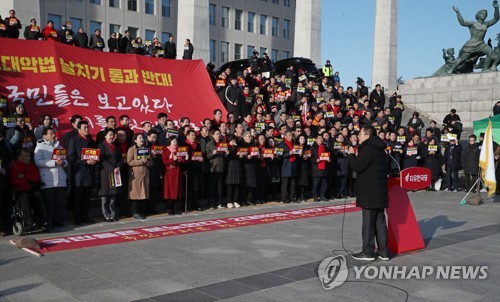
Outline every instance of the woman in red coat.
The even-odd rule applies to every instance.
[[[177,213],[180,213],[179,208],[179,204],[178,200],[182,197],[183,190],[182,181],[181,163],[185,160],[183,158],[177,156],[177,151],[178,143],[176,137],[171,137],[167,143],[167,148],[163,151],[162,156],[162,160],[165,167],[164,176],[163,178],[164,182],[164,197],[171,206],[171,214],[173,215]]]
[[[60,38],[58,34],[57,29],[54,28],[54,22],[51,20],[49,20],[46,25],[42,32],[42,36],[44,40],[49,40],[57,42],[59,42]]]

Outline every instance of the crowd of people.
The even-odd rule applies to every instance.
[[[357,175],[348,165],[349,149],[357,150],[359,143],[358,135],[361,129],[373,127],[386,146],[386,153],[390,155],[389,168],[391,176],[397,176],[400,170],[416,166],[428,167],[432,172],[432,186],[427,189],[457,191],[471,188],[478,176],[479,153],[482,139],[471,135],[464,151],[459,142],[462,130],[459,116],[453,108],[442,122],[441,128],[435,120],[426,126],[416,111],[405,125],[402,119],[405,108],[402,96],[395,91],[386,96],[379,84],[370,92],[360,77],[355,88],[341,86],[339,75],[327,64],[321,79],[308,78],[305,72],[292,66],[281,76],[274,75],[272,70],[224,70],[217,78],[211,73],[215,90],[227,112],[225,117],[219,108],[208,115],[199,128],[185,116],[176,123],[165,113],[158,114],[156,122],[143,122],[140,129],[131,130],[128,115],[106,117],[106,127],[97,133],[89,133],[89,125],[79,114],[71,117],[72,130],[64,135],[62,141],[56,140],[57,132],[51,115],[29,116],[23,104],[16,102],[4,108],[3,115],[12,117],[12,123],[0,125],[0,202],[16,200],[21,205],[27,227],[41,226],[45,229],[63,226],[65,202],[71,208],[75,225],[94,222],[89,216],[89,207],[95,193],[100,198],[103,218],[111,223],[122,215],[142,219],[156,212],[158,204],[165,203],[169,214],[183,213],[185,199],[189,211],[221,208],[233,208],[270,202],[296,203],[310,201],[318,202],[357,196]],[[36,21],[32,19],[32,26],[24,33],[29,37],[52,39],[65,43],[70,37],[51,28],[49,36],[33,34]],[[20,22],[14,22],[15,12],[7,20],[7,36],[15,38],[19,35]],[[92,38],[88,43],[91,48],[103,50],[104,44]],[[114,52],[123,52],[123,45],[107,43]],[[466,177],[463,187],[459,180],[459,173],[463,169]],[[97,157],[86,153],[85,149],[100,150]],[[167,56],[176,49],[166,45],[163,52]],[[79,39],[70,32],[73,45],[80,46]],[[495,148],[495,154],[500,157],[500,148]],[[37,126],[32,118],[39,118]]]
[[[169,40],[162,44],[157,37],[150,41],[145,41],[140,37],[132,37],[130,30],[125,30],[124,35],[118,32],[111,34],[107,41],[102,37],[100,29],[95,29],[93,34],[89,36],[85,31],[83,27],[79,27],[75,33],[72,27],[72,23],[68,21],[63,24],[60,29],[54,28],[54,20],[48,20],[44,28],[37,25],[37,19],[31,19],[29,25],[25,26],[23,35],[26,40],[44,40],[58,42],[72,46],[100,51],[104,51],[107,45],[108,52],[134,54],[162,58],[177,59],[177,49],[173,34],[169,36]],[[9,17],[2,19],[0,15],[0,37],[4,37],[18,39],[22,28],[21,22],[16,16],[14,10],[9,10]],[[191,60],[195,51],[190,39],[185,39],[184,44],[182,59]]]

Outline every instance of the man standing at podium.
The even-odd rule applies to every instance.
[[[385,214],[385,210],[388,206],[388,162],[387,155],[385,151],[386,145],[377,135],[374,127],[366,125],[362,127],[358,136],[359,142],[358,153],[350,146],[348,159],[351,169],[357,173],[358,189],[358,193],[356,201],[356,205],[362,208],[362,240],[363,244],[362,251],[358,253],[352,254],[353,258],[359,260],[375,260],[377,256],[375,253],[375,240],[376,238],[378,250],[377,253],[379,259],[385,260],[389,260],[387,245],[387,230]]]

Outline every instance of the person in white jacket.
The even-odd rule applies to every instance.
[[[39,170],[41,178],[41,189],[47,212],[49,228],[53,226],[59,227],[65,226],[62,222],[63,215],[62,211],[66,188],[67,185],[66,180],[67,176],[64,168],[68,166],[68,161],[64,155],[62,159],[53,159],[54,149],[58,149],[65,150],[56,139],[55,141],[55,130],[50,127],[42,129],[42,139],[37,142],[34,155],[35,164]]]

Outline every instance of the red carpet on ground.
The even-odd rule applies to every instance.
[[[145,227],[113,231],[61,237],[45,239],[39,240],[43,253],[47,253],[113,244],[152,239],[203,232],[213,231],[286,221],[340,214],[344,213],[344,205],[334,205],[330,206],[326,206],[257,214],[250,215],[199,221]],[[345,212],[348,213],[360,211],[361,209],[356,207],[354,202],[345,205]]]

